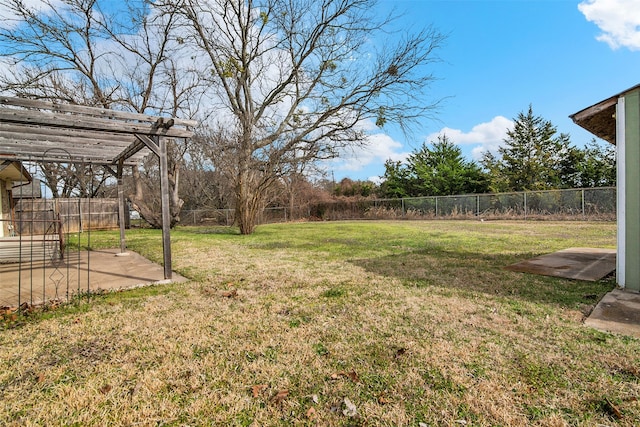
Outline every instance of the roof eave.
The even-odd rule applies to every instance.
[[[639,84],[582,110],[574,114],[569,116],[573,122],[596,136],[612,144],[616,145],[616,106],[619,98],[630,92],[640,88]]]

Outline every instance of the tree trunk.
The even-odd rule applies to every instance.
[[[259,207],[255,200],[259,198],[252,190],[254,187],[251,183],[251,172],[248,165],[244,162],[238,173],[238,179],[236,187],[236,221],[240,229],[240,233],[244,235],[252,234],[257,224],[257,219],[259,212]]]
[[[162,214],[161,203],[157,197],[157,193],[150,196],[149,188],[145,190],[144,181],[139,172],[138,167],[133,167],[133,175],[135,190],[135,194],[129,194],[128,198],[132,203],[135,210],[139,212],[141,217],[153,227],[157,229],[162,228]],[[174,173],[173,178],[169,178],[170,184],[170,212],[171,214],[170,227],[174,227],[179,221],[179,216],[183,201],[177,195],[177,179],[178,175]]]

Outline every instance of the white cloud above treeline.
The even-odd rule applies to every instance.
[[[587,20],[596,24],[602,32],[596,39],[605,42],[613,49],[617,49],[621,47],[625,47],[631,50],[640,50],[640,0],[586,0],[578,5],[578,8]]]
[[[514,123],[503,116],[496,116],[491,121],[478,124],[474,126],[471,130],[466,132],[462,130],[446,127],[437,132],[431,134],[425,139],[429,143],[436,142],[439,135],[446,135],[451,142],[460,145],[475,145],[471,152],[474,160],[478,160],[482,157],[482,153],[486,151],[495,152],[502,143],[508,130],[513,128]]]
[[[368,136],[366,146],[360,147],[354,147],[350,149],[346,149],[340,154],[339,158],[332,160],[326,163],[330,169],[339,172],[358,172],[373,164],[382,164],[388,160],[399,161],[404,161],[410,153],[406,151],[402,143],[398,142],[390,136],[384,133],[375,133]]]
[[[344,173],[359,173],[374,165],[380,165],[389,160],[404,162],[411,153],[405,145],[383,132],[369,134],[366,146],[343,151],[338,158],[324,162],[324,170],[329,174],[331,170],[340,175]],[[424,141],[429,144],[437,141],[439,135],[446,135],[450,141],[455,144],[469,146],[472,158],[476,161],[482,159],[482,153],[487,151],[496,152],[498,147],[502,144],[508,130],[513,128],[514,122],[502,116],[496,116],[490,121],[478,124],[468,131],[446,127],[427,136]],[[367,179],[379,183],[380,177],[370,177]],[[368,130],[372,130],[372,126],[366,126],[366,122],[361,125]]]

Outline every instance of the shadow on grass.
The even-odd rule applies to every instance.
[[[191,234],[200,235],[234,235],[239,236],[241,235],[239,230],[237,227],[221,226],[204,227],[200,226],[182,226],[176,229],[176,233],[181,234],[187,235]]]
[[[351,262],[372,273],[401,279],[406,286],[421,288],[440,288],[443,293],[454,289],[462,292],[481,293],[493,296],[512,298],[538,303],[552,304],[573,309],[582,308],[586,305],[593,305],[607,292],[615,287],[614,280],[609,278],[596,282],[581,281],[508,271],[504,267],[518,261],[540,255],[541,254],[495,255],[448,251],[432,248],[428,250],[410,251],[378,258],[352,260]]]

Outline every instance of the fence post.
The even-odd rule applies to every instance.
[[[581,190],[581,201],[582,213],[583,221],[585,218],[585,192],[584,188],[582,189]]]
[[[480,212],[480,197],[478,194],[476,197],[476,216],[479,216]]]
[[[527,195],[526,190],[524,193],[523,191],[524,205],[524,218],[526,221],[527,217]]]
[[[401,201],[401,208],[402,218],[405,218],[405,207],[404,198],[402,198]]]

